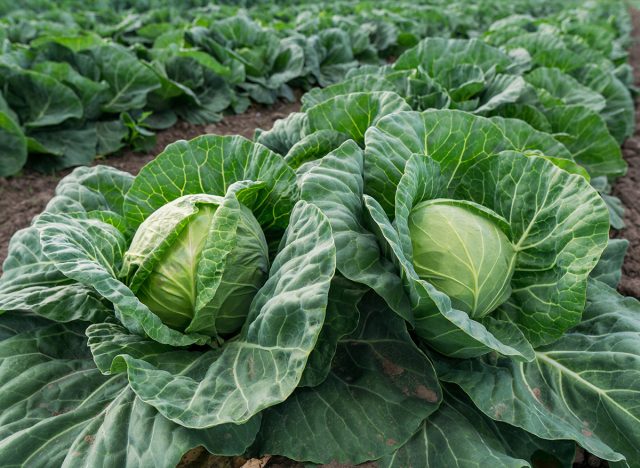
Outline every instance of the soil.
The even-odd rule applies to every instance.
[[[203,134],[212,133],[224,135],[239,134],[251,139],[256,129],[270,129],[275,121],[299,110],[300,104],[298,99],[296,102],[279,102],[269,107],[256,105],[243,114],[226,116],[223,120],[215,124],[205,125],[196,125],[180,122],[173,127],[157,134],[157,141],[153,150],[147,153],[142,153],[126,150],[108,157],[96,160],[93,164],[105,164],[135,174],[148,162],[155,158],[168,144],[180,139],[190,139]],[[7,254],[9,240],[16,231],[29,225],[33,217],[41,212],[52,197],[60,179],[70,173],[72,169],[45,175],[26,168],[22,174],[9,178],[0,178],[0,260],[0,266],[4,261]]]
[[[636,131],[632,137],[627,140],[623,146],[623,154],[629,166],[627,174],[617,180],[613,188],[613,194],[623,202],[625,209],[624,219],[626,227],[619,231],[612,233],[614,237],[626,238],[630,242],[622,271],[622,278],[618,288],[622,294],[640,298],[640,96],[636,96]],[[634,41],[630,51],[630,61],[634,69],[634,80],[637,87],[640,83],[640,11],[631,9]]]
[[[186,453],[176,468],[305,468],[304,464],[279,456],[266,456],[259,458],[254,458],[248,459],[241,457],[224,457],[211,455],[202,447],[198,447]],[[379,468],[375,462],[367,462],[356,466],[340,464],[335,462],[318,466],[318,468]]]
[[[635,297],[640,299],[640,132],[636,131],[635,135],[626,141],[623,147],[623,154],[629,166],[627,175],[616,182],[613,188],[613,194],[621,200],[625,207],[625,228],[621,230],[612,232],[612,237],[628,239],[629,245],[622,271],[622,277],[618,289],[621,294]],[[636,119],[640,121],[640,110],[636,110]],[[640,106],[640,97],[636,102],[636,106]],[[637,76],[636,81],[640,81]]]

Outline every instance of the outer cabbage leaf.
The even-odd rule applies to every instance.
[[[43,253],[38,229],[31,227],[19,231],[12,237],[9,247],[9,254],[3,266],[4,273],[0,279],[0,311],[10,311],[15,310],[30,311],[55,321],[66,322],[79,319],[91,322],[102,321],[112,314],[108,306],[91,287],[78,283],[67,277],[58,269],[55,261],[51,260]]]
[[[303,138],[293,146],[285,156],[285,160],[293,169],[297,169],[305,163],[322,157],[340,146],[341,144],[350,139],[349,135],[333,130],[325,130],[327,129],[313,132]]]
[[[44,127],[58,124],[72,118],[81,118],[83,114],[83,108],[81,102],[72,89],[50,76],[33,71],[15,68],[7,69],[3,68],[7,89],[5,96],[9,105],[18,114],[23,125],[30,128]]]
[[[131,187],[134,177],[129,173],[106,166],[82,167],[75,169],[72,173],[61,180],[56,188],[56,201],[62,197],[73,200],[81,205],[83,210],[93,215],[99,213],[103,216],[124,217],[124,207],[125,195]],[[52,202],[46,210],[50,210],[56,202]]]
[[[601,69],[595,65],[588,65],[585,69],[576,71],[575,75],[577,79],[587,86],[601,94],[606,100],[606,105],[599,113],[604,119],[611,134],[618,143],[622,144],[626,138],[632,135],[635,127],[635,118],[634,103],[631,94],[624,84],[612,73]]]
[[[164,418],[152,407],[139,400],[128,386],[125,376],[103,376],[95,366],[87,347],[83,324],[79,322],[63,325],[22,313],[0,315],[0,386],[2,393],[0,400],[0,462],[4,466],[94,466],[101,467],[150,465],[169,468],[175,466],[186,451],[202,444],[210,452],[222,455],[235,455],[243,452],[252,441],[259,426],[259,419],[255,418],[244,425],[229,424],[206,430],[187,429]]]
[[[594,58],[573,51],[569,49],[561,37],[554,30],[548,31],[525,32],[521,30],[515,30],[515,34],[510,38],[500,44],[508,50],[520,48],[527,50],[530,54],[533,66],[556,68],[566,73],[570,72],[588,64]]]
[[[357,92],[331,96],[308,109],[306,113],[296,113],[276,123],[271,131],[259,134],[258,140],[282,154],[290,165],[296,169],[304,163],[321,157],[335,149],[350,138],[363,145],[366,130],[387,114],[410,109],[409,105],[398,95],[389,91]]]
[[[325,129],[333,130],[348,135],[358,143],[363,144],[366,130],[386,115],[400,111],[407,111],[411,108],[401,97],[394,93],[383,91],[381,92],[354,93],[333,97],[311,108],[307,111],[309,130],[314,131]]]
[[[360,318],[358,327],[354,332],[338,341],[338,348],[329,376],[320,386],[298,389],[285,402],[266,411],[263,416],[263,422],[257,445],[261,453],[279,453],[294,459],[325,463],[334,462],[355,464],[391,453],[411,437],[423,419],[435,411],[440,403],[442,395],[435,373],[430,362],[413,343],[401,318],[392,314],[378,298],[372,295],[359,304]],[[303,428],[314,437],[299,437]],[[319,437],[323,440],[322,444],[316,443]]]
[[[100,108],[107,98],[109,86],[106,82],[102,81],[98,82],[84,76],[74,69],[69,63],[65,62],[44,61],[34,64],[34,71],[53,77],[71,88],[81,100],[83,107],[83,117],[86,119],[97,120],[100,116],[101,112]]]
[[[477,39],[466,40],[462,39],[451,39],[434,37],[425,39],[415,47],[403,53],[394,64],[395,70],[400,70],[423,67],[431,76],[435,76],[437,72],[446,68],[451,69],[459,65],[465,64],[478,66],[484,72],[503,72],[507,70],[512,62],[511,58],[503,52]]]
[[[626,464],[631,467],[640,466],[640,435],[636,429],[640,423],[640,325],[639,321],[640,303],[635,299],[622,297],[611,288],[596,280],[589,280],[588,301],[582,322],[553,344],[537,349],[535,361],[528,363],[519,363],[505,358],[439,362],[438,368],[440,379],[460,385],[482,412],[493,419],[516,425],[537,436],[547,439],[572,439],[596,456],[612,461],[622,461],[626,456]]]
[[[547,133],[552,133],[551,125],[543,112],[532,104],[516,103],[511,103],[503,105],[488,114],[493,116],[496,115],[506,118],[522,120],[537,130]]]
[[[282,119],[277,120],[269,131],[264,131],[258,130],[256,133],[256,141],[270,149],[270,150],[283,156],[286,155],[293,146],[302,139],[306,132],[307,120],[306,114],[302,112],[294,112]]]
[[[27,161],[27,140],[22,130],[18,124],[8,112],[4,112],[1,105],[2,98],[0,94],[0,177],[5,177],[13,175],[19,172]]]
[[[547,133],[535,129],[526,122],[519,119],[492,117],[491,121],[502,130],[505,139],[509,140],[513,150],[521,152],[533,151],[537,151],[546,156],[573,161],[573,156],[565,146]]]
[[[555,138],[566,146],[573,155],[575,161],[585,167],[592,177],[603,175],[610,176],[617,176],[626,174],[627,165],[622,157],[620,147],[614,138],[610,135],[605,122],[600,116],[586,107],[575,106],[562,106],[549,109],[545,114],[551,126]]]
[[[612,288],[616,288],[621,278],[624,259],[629,245],[629,241],[625,239],[615,239],[611,238],[597,265],[591,273],[590,277],[598,280],[606,284]]]
[[[32,157],[29,165],[42,172],[49,172],[75,166],[90,164],[96,156],[98,139],[95,125],[89,123],[84,125],[70,125],[59,128],[48,129],[43,128],[29,133],[29,150],[33,153],[42,153],[47,156]]]
[[[188,193],[205,193],[213,195],[224,195],[231,184],[244,180],[261,181],[265,183],[265,188],[251,208],[266,234],[271,230],[280,231],[287,226],[288,218],[297,195],[294,173],[279,156],[262,146],[239,136],[226,136],[204,135],[188,142],[178,141],[168,146],[163,153],[140,171],[126,197],[125,207],[126,219],[133,230],[155,210],[168,202]],[[240,200],[246,204],[249,200]]]
[[[537,88],[539,97],[543,104],[548,107],[576,105],[581,105],[595,112],[601,112],[607,103],[602,95],[583,85],[571,76],[566,74],[555,68],[545,68],[541,67],[534,70],[525,76],[525,80],[530,84]]]
[[[290,81],[302,75],[305,58],[303,48],[292,40],[284,40],[280,42],[279,50],[272,67],[269,71],[269,77],[267,81],[267,86],[272,89],[278,89]]]
[[[403,446],[395,452],[383,458],[379,463],[380,467],[431,466],[489,466],[517,468],[535,466],[543,462],[565,466],[570,466],[574,459],[575,445],[571,442],[547,441],[536,437],[516,427],[493,421],[478,410],[461,391],[453,386],[445,387],[443,402],[439,409],[425,420],[416,434]]]
[[[341,276],[337,275],[332,279],[329,295],[325,320],[317,342],[307,362],[299,387],[314,387],[325,381],[331,370],[332,363],[338,344],[338,340],[354,331],[358,323],[359,317],[358,304],[369,289],[365,286],[348,280]]]
[[[315,204],[327,217],[331,223],[337,251],[337,268],[347,279],[369,286],[386,300],[391,308],[409,322],[413,321],[408,300],[403,291],[400,279],[391,263],[383,258],[374,235],[366,230],[362,201],[363,187],[363,151],[351,140],[326,156],[310,169],[299,177],[299,185],[301,189],[301,198]]]
[[[497,74],[487,83],[479,97],[478,107],[472,111],[477,114],[483,115],[501,106],[516,102],[520,99],[526,90],[526,84],[523,78],[519,76],[507,74]]]
[[[484,89],[485,77],[483,71],[480,67],[470,64],[461,64],[454,67],[435,70],[435,78],[437,82],[447,90],[454,103],[460,101],[465,101],[470,99]]]
[[[307,60],[312,60],[309,65],[311,74],[313,75],[319,86],[324,87],[341,81],[349,70],[354,68],[357,64],[353,54],[352,43],[347,32],[339,28],[327,28],[310,37],[305,48],[305,55]]]
[[[101,108],[106,112],[121,112],[141,108],[146,104],[147,96],[150,92],[160,87],[160,81],[154,72],[140,62],[133,53],[121,46],[112,44],[92,48],[91,52],[101,72],[101,78],[109,84],[110,88],[108,99]]]
[[[39,232],[36,228],[32,227],[20,231],[12,238],[7,259],[3,266],[4,274],[0,279],[0,310],[28,310],[56,321],[66,322],[78,319],[94,322],[103,320],[112,314],[106,302],[102,300],[92,287],[68,278],[58,269],[55,261],[50,259],[44,254]],[[124,194],[130,186],[134,176],[110,167],[99,166],[91,168],[78,168],[61,180],[56,189],[56,195],[47,206],[46,212],[93,219],[109,223],[112,226],[124,230],[123,206]]]
[[[393,82],[382,73],[382,69],[377,69],[377,74],[365,74],[354,76],[343,81],[324,88],[313,88],[302,96],[302,110],[305,111],[318,104],[336,96],[359,92],[389,91],[401,94]]]

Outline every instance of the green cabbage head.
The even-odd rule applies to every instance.
[[[124,260],[124,269],[128,274],[130,285],[140,300],[168,326],[180,331],[190,331],[194,328],[212,335],[228,335],[240,330],[247,316],[253,297],[266,280],[269,267],[268,247],[260,225],[250,210],[238,202],[233,214],[235,233],[228,242],[220,241],[220,232],[227,229],[229,222],[229,210],[219,210],[223,197],[201,194],[183,196],[163,206],[150,215],[138,228]],[[192,326],[195,316],[199,324]]]
[[[472,318],[479,318],[487,315],[511,296],[511,281],[515,265],[515,252],[508,236],[508,224],[504,219],[491,210],[472,202],[443,199],[422,201],[414,207],[409,217],[409,229],[413,250],[413,264],[416,272],[420,278],[428,281],[450,297],[453,306],[468,313]]]
[[[579,323],[585,306],[587,280],[607,244],[609,219],[607,207],[570,158],[558,166],[556,155],[562,155],[547,137],[515,120],[494,120],[455,110],[432,110],[423,112],[399,112],[385,116],[365,132],[364,199],[373,230],[388,259],[396,266],[411,304],[415,334],[443,355],[463,359],[481,356],[494,352],[526,361],[535,359],[535,348],[554,342]],[[527,136],[531,144],[508,139],[506,135]]]

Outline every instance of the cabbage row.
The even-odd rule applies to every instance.
[[[402,54],[393,65],[355,68],[343,81],[305,94],[302,109],[250,140],[237,136],[208,135],[171,144],[136,176],[105,166],[79,167],[61,181],[46,209],[12,239],[0,287],[0,464],[11,466],[175,466],[186,451],[199,445],[217,455],[279,455],[311,463],[359,463],[375,459],[378,466],[571,466],[577,444],[618,466],[640,467],[640,302],[615,292],[628,242],[608,239],[610,227],[621,224],[619,201],[607,194],[608,184],[626,170],[618,145],[633,131],[633,108],[622,53],[611,44],[599,50],[604,30],[624,43],[626,31],[611,17],[615,5],[595,4],[539,18],[517,15],[494,22],[480,39],[427,38]]]
[[[179,119],[196,124],[216,123],[227,112],[243,113],[252,102],[271,104],[278,98],[295,99],[294,90],[334,84],[343,80],[346,72],[361,63],[379,65],[382,60],[393,58],[425,37],[475,37],[497,19],[524,12],[540,15],[557,12],[559,5],[522,0],[504,5],[485,1],[471,7],[465,2],[397,3],[382,10],[366,2],[294,4],[279,6],[259,4],[246,11],[234,6],[200,6],[198,1],[150,10],[145,2],[132,2],[133,9],[119,10],[120,2],[96,2],[89,11],[83,3],[68,0],[53,7],[46,2],[30,1],[3,16],[0,26],[0,177],[17,174],[27,162],[36,169],[47,172],[91,163],[94,158],[117,152],[127,144],[137,150],[149,150],[155,144],[155,132],[172,126]],[[585,40],[614,46],[603,54],[629,78],[624,52],[629,25],[621,4],[610,7],[616,17],[594,27]]]

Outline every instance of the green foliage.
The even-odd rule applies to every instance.
[[[570,466],[577,444],[618,466],[640,467],[640,301],[615,292],[628,242],[609,238],[609,227],[621,225],[621,203],[609,194],[611,181],[626,170],[618,146],[634,127],[626,58],[630,25],[622,3],[478,2],[391,5],[382,9],[368,2],[254,7],[249,13],[273,20],[272,31],[231,7],[196,8],[175,20],[179,5],[144,13],[105,12],[101,23],[86,15],[45,15],[36,21],[17,12],[4,19],[5,54],[1,56],[0,147],[15,151],[19,164],[0,156],[0,166],[17,172],[28,151],[52,155],[58,166],[90,163],[92,151],[116,151],[124,141],[141,146],[153,144],[153,130],[171,126],[178,117],[201,122],[219,119],[222,111],[290,96],[292,86],[322,85],[302,97],[303,108],[256,135],[256,143],[238,136],[204,136],[171,144],[135,176],[105,166],[79,167],[61,181],[45,210],[12,238],[0,283],[0,465],[49,466],[175,466],[186,451],[199,445],[215,455],[279,455],[314,464],[375,462],[379,466]],[[31,84],[35,94],[21,99],[20,79]],[[396,64],[377,66],[378,58],[398,54]],[[75,35],[78,20],[89,34]]]
[[[618,151],[606,139],[620,143],[634,131],[634,116],[629,77],[624,68],[628,16],[614,2],[602,6],[542,3],[521,0],[497,7],[492,0],[478,0],[471,6],[463,2],[399,2],[381,9],[368,2],[286,2],[278,8],[260,1],[243,11],[239,5],[207,7],[198,2],[175,3],[150,10],[149,2],[96,2],[89,7],[66,0],[69,10],[53,9],[42,15],[40,2],[26,3],[21,10],[12,4],[0,25],[5,42],[0,57],[1,83],[14,125],[2,124],[9,141],[0,151],[0,176],[15,175],[25,163],[25,148],[20,133],[26,136],[35,169],[47,171],[88,164],[97,156],[117,151],[127,142],[135,150],[148,151],[154,146],[154,131],[172,125],[178,118],[197,125],[218,122],[226,112],[244,112],[252,101],[270,105],[278,99],[295,99],[293,88],[328,87],[326,93],[312,91],[305,99],[306,107],[349,92],[391,91],[399,95],[415,110],[445,108],[524,119],[539,130],[555,134],[596,175],[621,175],[625,168]],[[323,145],[326,153],[340,144],[337,134],[314,137],[295,151],[307,159],[309,146]],[[559,113],[549,124],[543,114],[557,106],[582,105],[581,116]],[[388,57],[399,57],[395,64],[379,74],[379,64]],[[594,141],[582,143],[585,126]],[[119,120],[129,131],[114,128]],[[593,20],[587,25],[580,19],[586,15]],[[608,21],[602,11],[614,12]],[[540,17],[537,23],[523,13]],[[312,120],[327,109],[317,109]]]

